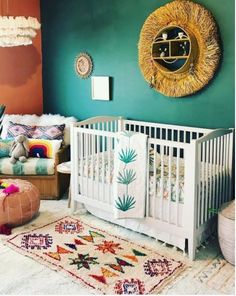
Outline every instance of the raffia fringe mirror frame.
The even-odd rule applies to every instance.
[[[220,50],[217,26],[212,15],[207,9],[200,5],[187,0],[176,0],[159,8],[149,15],[144,24],[141,31],[138,47],[139,53],[139,65],[142,73],[149,85],[164,95],[171,97],[181,97],[189,95],[198,91],[206,85],[213,77],[219,63],[221,52]]]

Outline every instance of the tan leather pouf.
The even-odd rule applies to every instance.
[[[0,200],[0,225],[4,224],[8,224],[12,226],[15,226],[23,224],[31,220],[34,215],[38,212],[40,204],[40,196],[39,191],[34,185],[27,181],[18,179],[0,179],[4,182],[9,184],[13,184],[19,187],[19,192],[13,193],[4,197],[1,193]]]

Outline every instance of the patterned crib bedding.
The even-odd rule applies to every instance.
[[[170,167],[169,162],[169,156],[163,154],[163,166],[162,163],[161,156],[159,153],[155,153],[155,156],[153,150],[150,150],[149,177],[149,192],[150,196],[156,195],[156,197],[161,198],[162,193],[165,200],[171,197],[171,201],[176,201],[178,195],[179,197],[179,202],[184,202],[184,159],[179,157],[179,162],[177,166],[177,158],[172,156],[171,165]],[[156,187],[155,189],[154,182],[156,178]],[[155,159],[156,165],[153,164]],[[156,166],[156,172],[154,171]]]
[[[28,158],[26,162],[22,164],[19,160],[14,164],[10,164],[10,158],[8,157],[3,157],[5,158],[0,158],[0,174],[5,175],[53,175],[55,171],[55,159],[43,158]]]
[[[153,152],[153,151],[150,151],[149,178],[149,194],[151,198],[155,194],[157,198],[161,198],[162,193],[165,200],[171,197],[171,201],[176,201],[178,195],[179,197],[179,202],[183,203],[184,199],[184,160],[179,158],[179,171],[177,174],[177,158],[172,157],[171,168],[169,168],[169,160],[168,156],[163,156],[163,166],[162,168],[161,155],[157,152],[155,158]],[[103,182],[107,183],[112,183],[113,179],[114,163],[114,152],[113,151],[109,152],[100,153],[98,157],[97,153],[93,158],[90,156],[87,160],[83,160],[83,173],[81,171],[81,162],[79,165],[79,174],[83,174],[83,177],[87,177],[91,178],[95,181]],[[154,163],[154,159],[156,160],[156,173],[154,172],[155,168]],[[154,185],[155,177],[156,179],[156,190]],[[169,174],[170,173],[171,177],[169,180]],[[162,181],[163,183],[163,192],[162,189]]]

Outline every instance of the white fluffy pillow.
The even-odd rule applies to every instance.
[[[26,125],[39,126],[45,126],[54,125],[65,124],[64,136],[64,140],[65,144],[69,144],[70,142],[70,124],[77,121],[78,120],[74,117],[67,117],[57,114],[44,114],[40,116],[33,114],[35,115],[24,114],[26,115],[10,114],[5,114],[3,118],[3,123],[2,121],[3,127],[1,137],[4,139],[6,139],[9,122],[10,121],[14,123],[18,123]]]

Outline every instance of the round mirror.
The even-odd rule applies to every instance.
[[[153,88],[165,95],[171,97],[181,97],[189,95],[199,90],[207,84],[213,77],[218,66],[221,54],[219,44],[219,39],[217,26],[211,13],[204,7],[192,1],[175,0],[160,7],[151,13],[145,21],[141,30],[138,46],[139,54],[139,65],[142,73],[151,88]]]
[[[185,30],[180,27],[174,26],[166,27],[159,31],[154,40],[152,44],[152,57],[157,68],[165,72],[174,72],[179,73],[184,71],[187,69],[187,65],[191,55],[192,49],[191,41],[189,36]]]

